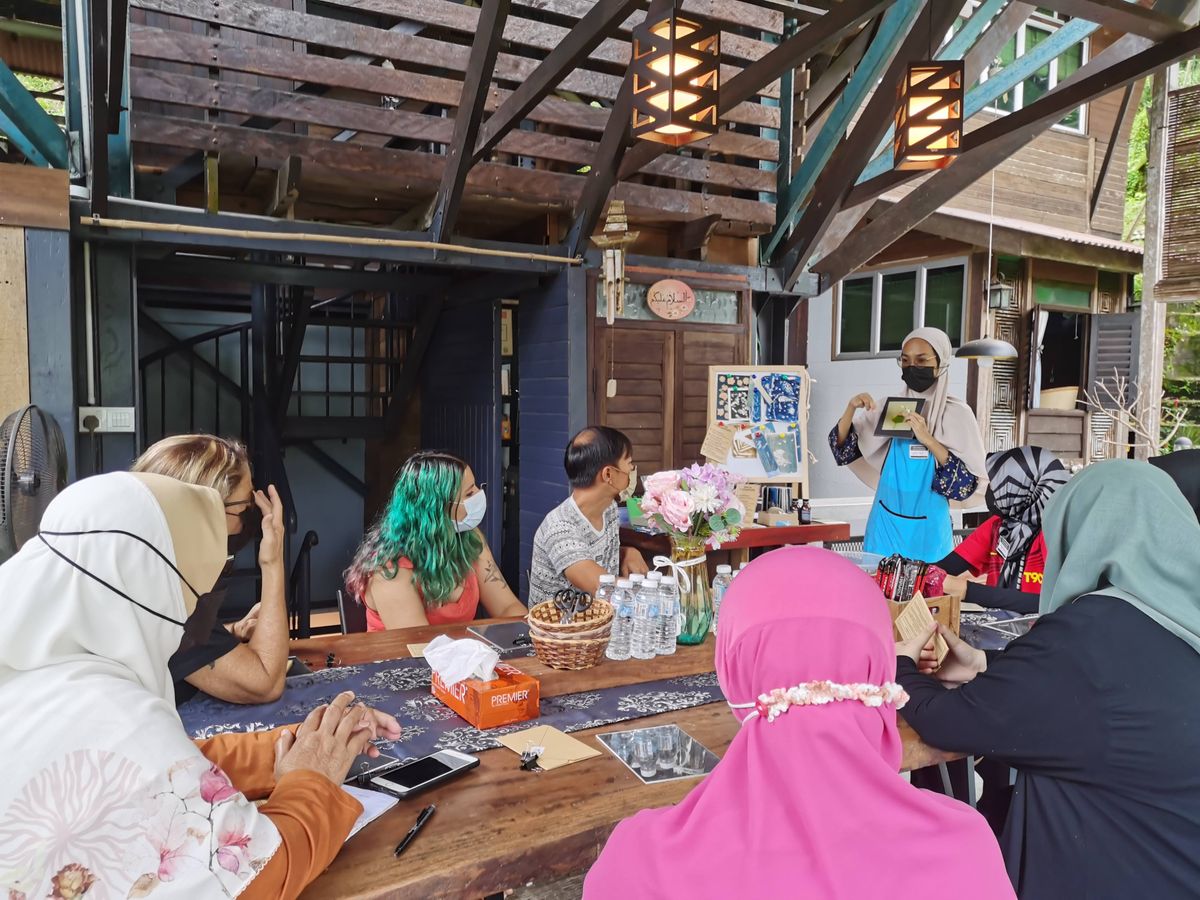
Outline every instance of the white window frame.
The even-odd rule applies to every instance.
[[[1030,26],[1052,33],[1066,24],[1061,20],[1049,18],[1038,12],[1028,18],[1016,32],[1016,62],[1026,53],[1026,32]],[[990,105],[984,106],[984,111],[999,115],[1004,115],[1024,109],[1024,79],[1011,89],[1013,97],[1013,110],[1006,110]],[[1080,111],[1080,126],[1076,128],[1056,122],[1050,127],[1055,130],[1069,134],[1086,136],[1088,132],[1088,103],[1083,103],[1078,107]],[[1058,85],[1058,56],[1050,61],[1049,90],[1053,90]],[[1080,68],[1088,64],[1090,57],[1090,38],[1081,39],[1082,51]],[[980,83],[986,82],[988,75],[988,70],[986,66],[979,76]],[[972,10],[978,3],[973,0]]]
[[[841,352],[842,296],[842,282],[838,282],[833,326],[834,360],[898,358],[901,351],[880,351],[880,339],[882,316],[882,282],[884,275],[916,273],[915,297],[913,311],[913,328],[922,327],[925,319],[926,289],[927,270],[932,269],[949,268],[957,265],[963,267],[962,314],[960,318],[960,334],[950,335],[953,346],[957,348],[961,346],[968,313],[968,293],[970,266],[966,256],[927,260],[916,264],[908,263],[857,273],[843,280],[872,278],[870,350],[865,352]]]

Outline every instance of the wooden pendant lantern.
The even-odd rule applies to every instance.
[[[964,66],[961,60],[910,62],[900,86],[894,128],[894,168],[901,170],[943,169],[960,151],[963,121],[963,84]]]
[[[656,21],[648,21],[632,30],[631,72],[633,79],[633,136],[678,147],[715,133],[717,129],[720,51],[720,31],[711,23],[690,14],[686,18],[673,9],[669,17]]]

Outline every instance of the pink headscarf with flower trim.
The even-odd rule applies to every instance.
[[[642,811],[616,828],[584,884],[584,900],[656,898],[812,898],[816,900],[924,900],[941,887],[956,885],[974,900],[1015,899],[995,838],[982,817],[959,801],[913,788],[897,774],[903,752],[894,707],[843,701],[821,706],[793,707],[770,723],[762,716],[745,721],[716,769],[674,807]],[[826,550],[791,546],[760,557],[739,575],[723,599],[716,654],[717,675],[730,703],[752,702],[761,694],[811,681],[882,685],[895,677],[895,654],[890,617],[876,584],[853,565]],[[753,710],[735,711],[741,721]]]

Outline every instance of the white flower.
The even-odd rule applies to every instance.
[[[702,483],[696,483],[691,486],[689,492],[696,510],[706,515],[710,515],[716,512],[721,505],[717,490],[713,485]]]

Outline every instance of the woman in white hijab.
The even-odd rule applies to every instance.
[[[899,363],[905,390],[894,395],[924,400],[923,408],[904,417],[913,437],[891,437],[875,433],[887,399],[865,393],[854,396],[828,438],[838,465],[848,465],[857,477],[876,492],[865,534],[864,550],[887,556],[894,554],[927,561],[941,560],[954,549],[950,503],[966,504],[974,498],[982,499],[987,483],[986,458],[979,426],[971,408],[962,400],[949,396],[949,373],[953,350],[949,337],[937,328],[918,328],[904,340]]]
[[[39,535],[0,568],[0,590],[6,622],[0,637],[0,704],[6,720],[0,743],[0,886],[11,898],[294,897],[331,862],[362,808],[339,788],[342,777],[373,734],[361,707],[347,713],[348,695],[315,712],[296,731],[224,736],[201,749],[188,738],[175,711],[168,660],[187,633],[207,634],[206,598],[226,559],[223,505],[217,492],[160,476],[116,473],[83,480],[63,491],[46,510]],[[269,801],[258,809],[240,789]]]

